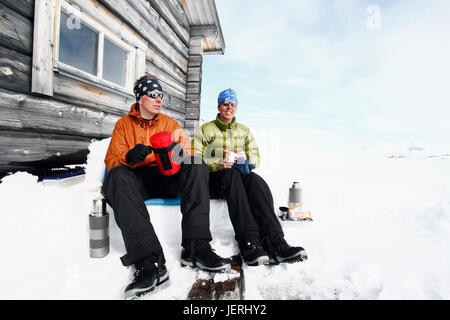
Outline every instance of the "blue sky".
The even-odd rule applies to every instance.
[[[299,133],[323,137],[331,143],[353,144],[362,146],[378,142],[450,141],[449,121],[450,117],[450,43],[449,39],[450,21],[450,1],[439,0],[431,1],[412,0],[398,1],[333,0],[285,0],[281,1],[251,0],[216,0],[217,7],[226,43],[225,55],[204,56],[201,109],[201,117],[207,121],[215,117],[217,93],[230,86],[238,92],[239,102],[237,119],[255,130],[284,127],[297,128]]]

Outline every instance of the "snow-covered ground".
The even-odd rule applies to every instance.
[[[288,189],[293,181],[300,181],[306,209],[312,212],[313,222],[282,222],[288,243],[304,246],[310,256],[306,262],[270,267],[245,267],[246,283],[246,299],[450,299],[450,169],[449,148],[431,149],[424,145],[383,145],[365,149],[331,150],[295,139],[295,134],[292,139],[284,139],[284,144],[274,147],[260,143],[263,165],[255,171],[265,178],[272,190],[276,207],[287,204]],[[0,299],[122,299],[124,289],[132,277],[133,270],[122,267],[119,257],[125,253],[120,232],[112,216],[110,222],[111,252],[106,258],[90,259],[88,220],[91,199],[97,194],[103,175],[103,159],[108,139],[91,144],[85,181],[69,187],[47,186],[37,182],[37,177],[21,172],[3,178],[0,187],[0,237],[1,255],[0,276]],[[193,280],[194,272],[179,266],[181,234],[180,228],[181,216],[178,207],[157,207],[149,207],[151,219],[164,248],[170,276],[171,286],[144,298],[149,299],[185,299]],[[238,253],[225,202],[213,201],[211,208],[211,230],[214,237],[212,245],[222,257]]]

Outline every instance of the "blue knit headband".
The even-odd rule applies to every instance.
[[[237,95],[235,91],[233,89],[229,88],[227,89],[226,89],[221,92],[220,93],[218,97],[218,106],[220,106],[221,102],[227,100],[231,100],[235,102],[236,103],[238,103]]]

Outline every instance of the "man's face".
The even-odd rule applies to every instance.
[[[230,100],[226,100],[221,102],[220,106],[218,108],[220,115],[221,119],[226,121],[227,122],[231,122],[237,110],[237,103],[234,102],[236,101]]]
[[[145,95],[139,100],[139,104],[141,115],[145,118],[150,118],[160,113],[163,103],[162,97],[158,95],[155,99],[147,95]],[[154,93],[162,93],[161,91],[155,90],[151,92]]]

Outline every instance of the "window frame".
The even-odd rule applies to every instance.
[[[133,89],[134,78],[144,75],[146,71],[146,53],[148,49],[147,41],[140,36],[118,17],[113,14],[96,0],[35,0],[35,11],[33,45],[32,92],[52,96],[54,92],[54,74],[60,74],[103,90],[111,91],[129,96],[134,96]],[[79,18],[81,22],[99,34],[97,53],[97,74],[94,75],[59,61],[59,46],[61,11]],[[115,45],[127,52],[127,58],[124,85],[120,85],[102,78],[103,74],[103,49],[105,36]]]
[[[53,69],[57,72],[68,73],[119,91],[132,94],[132,89],[134,74],[134,62],[137,50],[118,37],[104,26],[72,4],[62,0],[61,5],[56,16],[56,29],[54,43],[54,64]],[[98,34],[97,53],[97,74],[93,75],[88,72],[79,69],[59,61],[59,42],[60,34],[61,12],[63,12],[69,16],[73,16],[88,27]],[[102,78],[103,74],[103,57],[104,39],[105,37],[115,45],[127,52],[126,56],[127,58],[124,82],[126,84],[122,86],[118,84]]]

